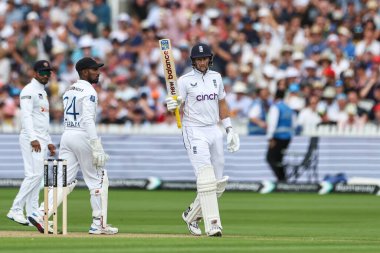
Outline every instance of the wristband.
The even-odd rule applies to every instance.
[[[228,127],[232,127],[231,121],[230,117],[226,117],[228,118],[224,118],[222,121],[222,123],[225,129],[230,128]]]

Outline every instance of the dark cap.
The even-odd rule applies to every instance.
[[[38,72],[39,71],[52,70],[52,68],[49,62],[45,60],[40,60],[36,62],[35,63],[33,67],[34,71]]]
[[[89,57],[85,57],[81,59],[76,63],[75,68],[78,72],[85,69],[94,69],[99,68],[105,65],[102,63],[97,63],[93,58]]]

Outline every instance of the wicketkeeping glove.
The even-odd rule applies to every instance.
[[[107,160],[109,160],[109,155],[105,153],[101,143],[101,138],[97,139],[90,140],[90,144],[92,149],[93,160],[93,164],[98,167],[104,167]]]
[[[239,136],[238,134],[234,132],[232,128],[230,128],[228,129],[227,138],[227,149],[230,153],[238,151],[240,147],[240,141]]]
[[[178,107],[180,107],[182,103],[182,98],[181,96],[177,96],[177,99],[172,98],[174,97],[168,96],[170,97],[167,97],[165,101],[166,101],[167,109],[167,110],[172,112],[173,111]]]

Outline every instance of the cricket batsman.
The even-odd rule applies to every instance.
[[[222,236],[222,226],[219,211],[217,198],[221,196],[225,189],[229,177],[223,176],[224,164],[223,135],[217,124],[221,120],[227,135],[227,150],[230,152],[235,152],[239,150],[240,142],[238,134],[234,132],[229,115],[229,110],[225,100],[225,92],[224,87],[220,73],[208,69],[212,65],[213,55],[209,46],[203,43],[199,43],[192,48],[190,57],[192,62],[193,70],[178,79],[178,87],[180,96],[175,99],[169,96],[166,100],[168,110],[173,111],[183,104],[183,115],[182,122],[184,143],[196,176],[197,190],[197,195],[194,201],[187,210],[183,212],[182,217],[186,223],[191,234],[198,236],[202,234],[199,223],[203,216],[205,231],[208,236]]]
[[[100,74],[100,69],[104,64],[98,63],[92,58],[88,57],[84,57],[77,62],[75,67],[80,79],[70,86],[63,95],[64,117],[64,130],[60,144],[60,158],[67,161],[67,180],[69,191],[70,192],[75,188],[77,171],[81,169],[84,180],[90,192],[90,201],[92,209],[92,224],[90,225],[89,234],[96,234],[94,235],[106,234],[110,235],[118,233],[118,228],[112,227],[107,223],[108,189],[109,183],[107,174],[104,166],[109,157],[104,150],[100,139],[97,134],[95,123],[98,98],[96,91],[92,85],[98,83]],[[45,207],[41,203],[39,216],[34,215],[28,219],[38,228],[41,233],[44,233],[41,215]],[[49,191],[49,206],[48,215],[52,215],[52,196],[53,191]],[[62,203],[62,192],[58,191],[58,204]],[[62,171],[59,171],[58,178],[60,186],[62,184]]]

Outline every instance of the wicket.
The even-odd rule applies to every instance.
[[[44,234],[49,234],[48,230],[49,226],[48,222],[49,220],[48,213],[49,201],[48,197],[49,181],[49,162],[53,162],[53,234],[58,235],[58,163],[62,161],[62,234],[65,235],[67,234],[67,160],[59,159],[45,159],[44,164]]]

